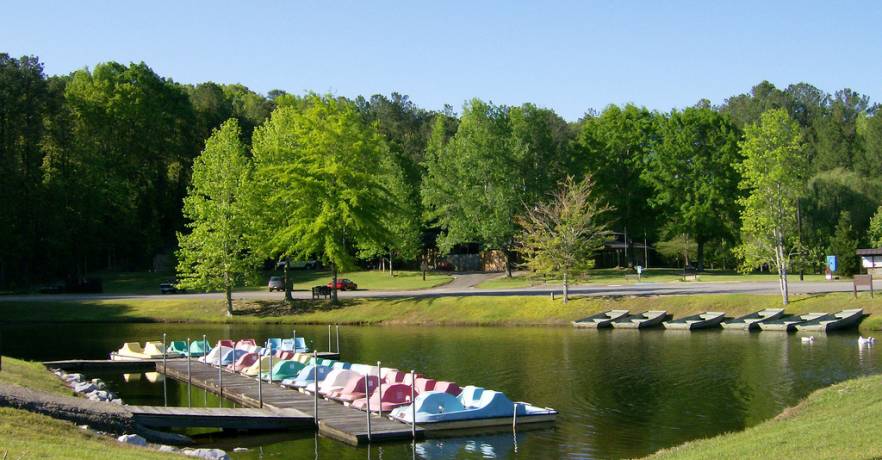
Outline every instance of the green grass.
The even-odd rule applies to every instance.
[[[420,271],[396,271],[394,276],[389,275],[389,272],[372,271],[360,271],[338,274],[339,278],[350,278],[363,290],[410,290],[431,288],[451,282],[453,277],[445,274],[427,273],[425,282]],[[135,272],[98,272],[89,276],[102,279],[104,292],[110,294],[159,294],[159,284],[176,278],[174,273]],[[292,281],[295,289],[305,290],[317,285],[326,285],[332,278],[330,271],[293,269],[289,271],[289,277]],[[281,272],[266,272],[256,276],[236,290],[263,290],[267,288],[267,283],[270,276],[282,276]]]
[[[665,309],[677,317],[709,310],[722,311],[734,316],[769,307],[780,307],[780,296],[747,294],[702,294],[679,296],[585,297],[572,299],[568,304],[542,296],[479,296],[385,299],[343,299],[338,307],[325,302],[297,301],[291,304],[253,301],[236,303],[236,315],[231,318],[225,317],[224,301],[187,298],[170,300],[138,299],[118,299],[89,301],[0,303],[0,314],[8,322],[24,321],[31,322],[61,321],[76,322],[236,322],[376,324],[511,325],[568,325],[570,321],[610,309],[627,309],[634,310]],[[831,312],[849,308],[862,308],[871,315],[860,326],[866,330],[882,330],[882,296],[874,298],[864,295],[855,300],[849,292],[812,295],[794,295],[786,311],[794,313],[817,311]]]
[[[89,431],[79,429],[75,424],[22,410],[7,408],[0,408],[0,459],[23,459],[27,458],[66,459],[70,458],[87,459],[130,459],[177,458],[170,455],[147,449],[126,446],[109,437],[101,436]],[[17,385],[35,390],[68,396],[72,396],[72,391],[40,363],[24,361],[3,356],[0,383]]]
[[[175,454],[166,454],[150,449],[124,445],[107,436],[102,436],[89,431],[80,429],[72,423],[54,419],[50,417],[10,408],[0,408],[0,458],[11,460],[24,459],[68,459],[72,458],[83,459],[159,459],[182,458]]]
[[[41,391],[68,396],[73,395],[72,390],[65,386],[62,381],[44,367],[41,363],[24,361],[4,356],[2,359],[2,370],[0,370],[0,383],[9,384],[13,384]]]
[[[740,459],[755,458],[808,460],[813,459],[865,459],[882,457],[882,439],[878,436],[882,428],[882,376],[876,375],[847,381],[816,391],[798,405],[785,411],[778,417],[738,433],[726,434],[712,438],[694,441],[658,452],[648,458],[660,460],[675,459]]]
[[[498,289],[521,288],[545,285],[546,281],[550,285],[561,285],[561,279],[545,279],[540,275],[532,273],[523,273],[509,278],[504,276],[482,282],[475,287],[483,289]],[[613,269],[598,269],[590,270],[586,275],[573,280],[571,284],[629,284],[638,283],[636,276],[632,276],[629,270],[611,268]],[[740,282],[777,281],[777,274],[759,273],[742,274],[730,271],[714,270],[707,270],[699,275],[697,280],[688,282]],[[684,282],[682,275],[682,270],[665,268],[649,269],[642,273],[640,282],[653,282],[657,283]],[[820,281],[824,279],[823,275],[805,275],[805,281]],[[799,278],[794,276],[794,280]]]

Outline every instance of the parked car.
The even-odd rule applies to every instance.
[[[314,269],[318,267],[318,260],[302,260],[300,261],[292,261],[289,268],[298,269]]]
[[[175,281],[169,281],[160,284],[159,288],[161,294],[171,294],[182,293],[186,292],[184,288],[179,287]]]
[[[357,284],[352,281],[348,279],[338,279],[336,289],[344,291],[349,290],[358,290]],[[332,280],[327,283],[327,287],[333,289],[334,285]]]
[[[268,288],[269,292],[278,291],[282,291],[285,289],[284,282],[284,278],[280,276],[273,276],[269,278],[268,284]]]

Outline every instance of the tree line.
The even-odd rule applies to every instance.
[[[0,287],[19,287],[60,276],[79,277],[97,269],[149,269],[155,255],[185,250],[202,212],[213,212],[190,191],[224,182],[228,191],[209,191],[239,195],[228,210],[230,225],[244,225],[246,233],[231,227],[232,243],[256,258],[317,255],[341,268],[379,257],[414,264],[431,247],[446,253],[467,245],[500,251],[510,264],[517,259],[525,212],[545,202],[567,178],[591,178],[593,194],[602,201],[609,228],[637,240],[646,239],[659,247],[680,246],[698,267],[734,267],[747,259],[757,267],[772,260],[748,259],[736,249],[743,246],[743,212],[751,207],[744,183],[745,134],[768,112],[777,109],[796,125],[800,141],[800,189],[793,200],[798,244],[794,269],[821,271],[824,254],[838,254],[845,271],[857,270],[853,248],[874,242],[871,221],[882,199],[882,114],[868,97],[847,88],[830,94],[803,82],[780,89],[766,81],[715,106],[703,99],[693,106],[664,113],[631,104],[612,105],[569,123],[550,109],[528,104],[507,107],[478,99],[467,101],[460,110],[425,111],[403,95],[348,98],[272,91],[263,96],[243,86],[208,83],[187,86],[157,74],[145,64],[103,63],[62,76],[47,76],[37,57],[0,55],[0,247]],[[220,166],[240,165],[241,175],[198,177],[193,164],[208,166],[210,158],[197,159],[201,153],[220,149],[242,162],[221,161]]]

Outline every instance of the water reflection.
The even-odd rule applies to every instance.
[[[609,458],[638,457],[682,442],[751,426],[772,417],[816,389],[855,376],[878,372],[882,363],[872,347],[858,347],[856,334],[815,334],[815,342],[802,344],[801,334],[731,331],[600,331],[553,328],[340,327],[340,348],[346,360],[369,363],[378,361],[405,370],[414,369],[430,377],[501,390],[514,400],[558,408],[559,419],[552,429],[484,434],[355,448],[308,433],[284,433],[234,436],[202,433],[196,438],[201,444],[223,448],[248,447],[249,451],[233,455],[238,458],[373,458]],[[31,359],[103,358],[124,341],[152,341],[166,332],[170,341],[206,335],[210,343],[222,337],[264,339],[292,334],[289,325],[105,324],[2,325],[5,353]],[[164,404],[184,406],[233,407],[233,403],[171,379],[153,384],[147,375],[98,375],[129,404]],[[310,346],[328,347],[327,326],[297,326],[297,335],[306,337]]]

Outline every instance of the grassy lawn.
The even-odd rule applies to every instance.
[[[882,376],[872,376],[847,381],[816,391],[794,408],[787,409],[778,417],[738,433],[726,434],[712,438],[690,442],[680,446],[658,452],[648,458],[655,459],[735,459],[758,458],[783,459],[865,459],[882,457],[882,439],[877,435],[882,429]]]
[[[183,458],[179,455],[161,453],[155,450],[123,445],[111,437],[103,436],[79,428],[71,422],[57,420],[46,416],[9,408],[0,408],[0,458],[12,460],[19,459],[68,459],[72,458],[83,459],[160,459]]]
[[[780,296],[747,294],[705,294],[681,296],[585,297],[573,298],[569,304],[543,296],[478,296],[388,299],[344,299],[338,307],[324,302],[297,301],[290,305],[265,302],[241,302],[236,305],[236,316],[225,318],[223,301],[195,299],[156,300],[150,299],[122,299],[49,303],[40,302],[0,303],[0,314],[8,322],[22,321],[117,322],[240,322],[373,324],[516,325],[567,325],[571,321],[598,312],[611,309],[628,309],[633,310],[666,309],[676,317],[711,310],[725,311],[731,317],[764,308],[780,306]],[[864,320],[860,328],[864,330],[882,330],[882,296],[874,298],[864,295],[855,300],[849,292],[812,295],[794,295],[787,311],[794,313],[818,311],[833,312],[848,308],[862,308],[872,316]]]
[[[2,370],[0,370],[0,383],[9,384],[13,384],[36,390],[68,396],[73,394],[72,390],[64,385],[62,381],[44,367],[41,363],[24,361],[4,356],[2,360]]]
[[[112,458],[126,459],[181,458],[175,455],[162,454],[157,451],[123,445],[110,437],[102,436],[79,428],[73,423],[54,419],[50,417],[12,408],[0,408],[0,459],[23,459],[27,458],[66,459],[72,458],[85,459],[101,459]],[[72,391],[40,363],[30,362],[7,357],[3,357],[0,383],[13,384],[37,390],[68,396],[72,395]]]
[[[448,274],[427,273],[425,282],[420,271],[396,271],[394,277],[387,272],[371,271],[358,271],[347,273],[340,273],[338,277],[352,279],[361,289],[372,290],[408,290],[432,288],[449,282],[454,278]],[[174,273],[134,272],[100,272],[89,275],[102,279],[104,292],[110,294],[135,294],[139,295],[159,293],[159,284],[175,278]],[[313,286],[327,284],[331,279],[331,272],[322,270],[295,270],[289,271],[289,278],[293,280],[294,288],[298,290],[307,290]],[[265,272],[236,290],[265,290],[269,276],[282,276],[281,272]]]
[[[581,284],[632,284],[638,282],[636,277],[630,276],[626,279],[625,275],[630,272],[623,269],[594,269],[587,274],[572,281],[572,285]],[[689,282],[733,282],[756,281],[777,281],[777,274],[761,273],[742,274],[732,271],[708,270],[701,273],[696,281],[685,281]],[[544,285],[546,281],[542,276],[531,273],[525,273],[511,277],[501,277],[485,281],[477,285],[476,288],[489,289],[521,288]],[[645,270],[641,276],[640,282],[684,282],[681,269],[658,268]],[[805,275],[805,281],[824,281],[824,275]],[[562,280],[549,278],[546,282],[550,285],[560,285]],[[798,281],[798,275],[792,277],[791,281]]]

